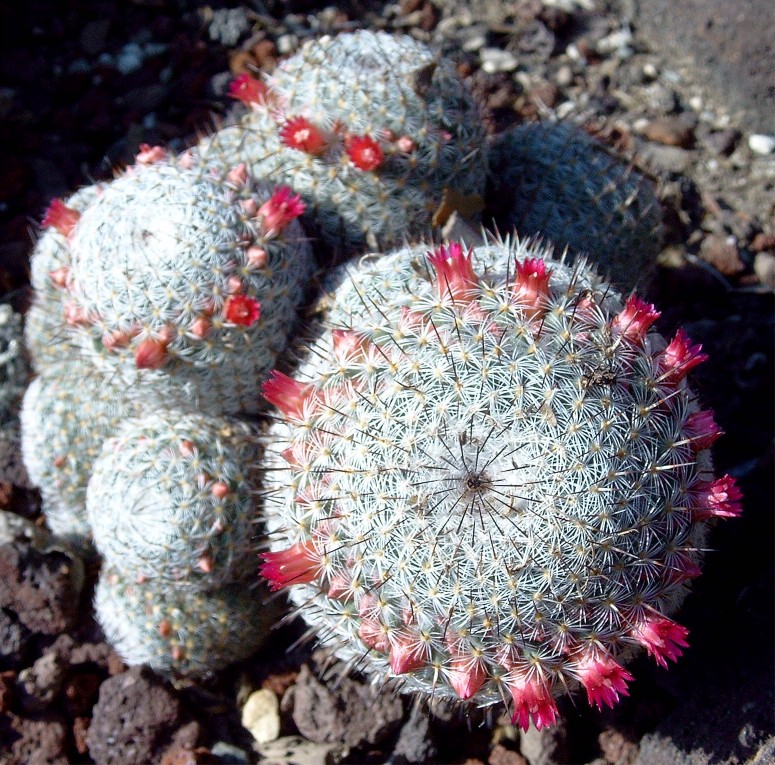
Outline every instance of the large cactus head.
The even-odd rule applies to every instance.
[[[681,655],[688,631],[670,618],[697,573],[707,520],[739,514],[740,494],[730,476],[713,479],[708,449],[720,433],[711,412],[702,409],[685,378],[704,357],[681,331],[668,343],[651,328],[659,313],[634,295],[624,301],[579,260],[572,266],[553,260],[541,248],[497,243],[470,251],[453,242],[437,248],[405,248],[339,285],[330,297],[336,322],[326,327],[293,378],[276,373],[263,390],[286,418],[270,430],[267,513],[271,544],[262,572],[276,590],[287,586],[298,611],[339,657],[375,676],[394,679],[405,690],[484,705],[507,704],[521,727],[551,725],[557,717],[556,696],[582,686],[593,706],[614,705],[633,678],[624,665],[635,649],[645,648],[661,666]],[[355,306],[337,313],[340,294]]]
[[[189,156],[173,159],[157,147],[143,149],[136,164],[106,187],[83,213],[71,208],[67,226],[70,261],[58,282],[66,292],[64,312],[75,337],[94,362],[124,378],[128,389],[143,385],[142,397],[153,396],[168,402],[178,388],[205,407],[219,411],[255,411],[258,380],[273,366],[276,355],[284,346],[305,284],[313,268],[310,250],[295,219],[304,206],[286,187],[273,191],[251,183],[243,164],[235,167],[223,177],[194,164]]]
[[[591,137],[580,128],[568,123],[539,123],[522,125],[491,139],[488,150],[492,172],[489,183],[488,197],[498,228],[507,233],[515,230],[521,237],[540,236],[560,248],[568,248],[570,260],[582,253],[618,287],[627,291],[643,285],[654,266],[661,244],[661,210],[654,183],[625,160]]]
[[[87,507],[97,549],[109,565],[154,581],[159,580],[190,588],[210,587],[247,576],[257,566],[255,494],[258,487],[257,467],[260,453],[256,436],[249,424],[207,415],[187,413],[173,408],[160,410],[124,420],[116,436],[107,441],[93,468],[87,494]]]
[[[198,150],[207,160],[215,163],[243,158],[258,176],[279,179],[293,187],[309,205],[309,216],[328,242],[349,252],[366,242],[384,245],[426,232],[443,200],[461,199],[483,193],[485,175],[482,150],[484,132],[473,98],[449,61],[435,55],[426,45],[409,37],[364,30],[308,41],[301,50],[281,63],[264,84],[244,76],[235,82],[234,95],[249,104],[250,112],[238,123],[202,141]]]

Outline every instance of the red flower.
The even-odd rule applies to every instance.
[[[523,730],[527,731],[530,725],[531,719],[537,730],[550,726],[556,722],[558,710],[550,690],[545,682],[536,676],[529,679],[520,678],[516,679],[507,679],[507,685],[515,704],[515,710],[512,716],[512,724],[518,723]]]
[[[245,326],[250,326],[260,319],[260,303],[252,297],[241,295],[232,295],[225,301],[223,309],[223,316],[229,322]]]
[[[649,328],[661,314],[652,304],[647,303],[635,295],[631,295],[628,299],[623,310],[614,319],[612,325],[614,331],[634,342],[639,342],[644,338]]]
[[[384,160],[384,153],[378,142],[369,136],[350,136],[347,142],[346,150],[352,163],[361,170],[366,171],[372,171],[379,167]]]
[[[687,417],[684,426],[684,434],[692,443],[692,447],[696,452],[710,447],[721,435],[722,431],[716,423],[714,419],[714,414],[712,410],[702,410],[693,413]]]
[[[676,382],[684,378],[691,369],[707,360],[708,355],[701,353],[702,345],[693,345],[683,329],[679,328],[674,338],[659,357],[660,368],[666,379]]]
[[[282,143],[288,147],[311,154],[321,154],[326,148],[327,142],[321,130],[304,117],[299,116],[289,119],[279,132]]]
[[[620,695],[628,696],[627,683],[633,679],[632,675],[628,672],[610,656],[604,655],[600,657],[589,656],[581,658],[576,669],[580,681],[587,691],[589,704],[597,706],[600,711],[603,704],[612,707],[618,702]]]
[[[72,232],[81,217],[81,213],[75,209],[67,207],[62,200],[57,198],[52,201],[46,211],[42,220],[42,227],[53,227],[64,236],[69,236]]]
[[[453,301],[470,299],[473,290],[478,284],[478,279],[473,269],[472,262],[472,250],[465,254],[460,244],[452,241],[448,246],[440,246],[434,251],[428,253],[428,259],[436,271],[436,289],[439,297],[443,300],[451,297]]]
[[[269,379],[265,381],[262,387],[262,394],[267,400],[287,416],[296,419],[302,420],[305,406],[314,393],[315,386],[309,383],[302,383],[274,369]]]
[[[299,195],[292,195],[292,190],[285,185],[276,189],[272,196],[258,209],[258,215],[262,220],[264,237],[270,238],[276,236],[293,220],[303,214],[306,208]]]
[[[681,649],[688,646],[686,639],[689,631],[684,627],[663,616],[653,615],[646,618],[632,629],[632,635],[640,644],[646,648],[649,655],[653,657],[660,666],[667,669],[667,660],[675,661],[683,654]]]
[[[297,543],[283,551],[263,553],[262,557],[264,562],[260,568],[261,575],[268,580],[270,589],[275,591],[287,586],[312,582],[316,579],[320,563],[320,557],[311,541]]]
[[[702,520],[714,517],[728,518],[733,517],[739,517],[742,512],[741,501],[743,496],[733,477],[726,475],[710,483],[704,482],[692,493],[696,499],[696,506],[692,510],[692,519],[697,520]]]
[[[237,77],[231,82],[229,90],[229,96],[238,100],[247,105],[258,104],[264,103],[267,91],[266,85],[261,81],[253,77],[247,73],[243,73]]]

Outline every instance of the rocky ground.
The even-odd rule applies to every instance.
[[[304,631],[296,622],[283,626],[259,655],[199,686],[175,689],[142,668],[128,670],[103,640],[89,608],[96,570],[41,538],[36,494],[5,485],[0,492],[0,507],[34,522],[21,535],[0,525],[0,763],[165,763],[394,763],[691,765],[775,762],[773,719],[773,293],[775,282],[775,118],[766,125],[768,94],[728,103],[698,68],[660,39],[647,12],[650,4],[524,0],[510,3],[403,0],[399,5],[354,1],[327,8],[310,0],[256,2],[230,8],[187,0],[80,0],[62,5],[43,0],[0,5],[0,295],[22,309],[26,303],[27,261],[37,221],[50,199],[96,178],[107,177],[143,143],[166,143],[180,149],[226,113],[229,78],[249,68],[268,70],[308,36],[365,26],[404,31],[443,48],[480,98],[492,133],[524,121],[552,118],[579,119],[658,178],[665,219],[665,247],[648,294],[663,310],[659,329],[671,334],[680,324],[711,356],[695,380],[726,434],[715,449],[718,471],[734,473],[746,494],[744,517],[714,530],[704,572],[679,617],[690,628],[692,648],[668,673],[638,658],[630,698],[602,715],[563,700],[563,723],[550,731],[518,733],[502,718],[437,708],[431,716],[421,704],[372,689],[357,677],[336,680],[312,645],[286,650]]]

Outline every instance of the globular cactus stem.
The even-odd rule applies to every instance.
[[[249,111],[239,122],[204,139],[196,149],[201,160],[219,165],[245,161],[258,178],[270,178],[291,186],[309,205],[307,218],[329,244],[350,254],[366,242],[371,246],[384,245],[427,232],[440,208],[455,198],[459,207],[472,214],[481,210],[485,176],[483,152],[484,131],[474,100],[450,62],[435,55],[426,45],[409,37],[362,30],[307,42],[297,53],[282,62],[263,82],[242,74],[232,85],[232,95],[248,105]]]
[[[507,241],[469,250],[454,242],[437,248],[411,247],[351,269],[327,299],[336,320],[325,327],[292,378],[276,371],[263,390],[283,416],[268,432],[266,521],[271,550],[264,555],[263,575],[274,589],[286,588],[299,613],[339,658],[375,677],[394,681],[404,690],[481,705],[507,705],[521,728],[551,726],[557,719],[556,697],[581,686],[594,707],[614,706],[634,679],[624,664],[640,648],[664,667],[687,647],[687,629],[671,619],[699,568],[708,521],[740,514],[740,493],[731,477],[713,478],[709,449],[721,432],[710,411],[701,409],[685,377],[705,356],[681,331],[668,343],[652,327],[660,312],[633,294],[624,300],[579,260],[572,266],[552,259],[542,248]],[[346,310],[337,310],[340,295],[350,301]]]

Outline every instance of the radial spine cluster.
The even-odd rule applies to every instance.
[[[624,300],[579,260],[573,266],[554,260],[541,248],[505,241],[468,251],[457,242],[435,248],[409,247],[353,268],[331,287],[327,322],[293,378],[276,371],[263,392],[285,417],[269,431],[266,514],[272,549],[264,555],[263,575],[275,589],[286,587],[302,615],[338,656],[372,675],[397,681],[404,690],[487,705],[506,704],[521,727],[552,725],[558,714],[555,697],[581,686],[596,707],[617,703],[633,678],[624,665],[636,648],[645,648],[660,665],[678,657],[687,643],[687,630],[670,619],[698,570],[707,519],[738,515],[740,494],[730,476],[714,479],[708,449],[720,434],[711,412],[702,409],[684,378],[704,357],[681,330],[669,344],[650,327],[660,314],[636,295]]]

